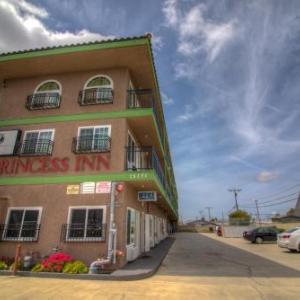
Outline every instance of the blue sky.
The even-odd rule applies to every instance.
[[[153,42],[157,71],[164,102],[165,113],[180,199],[180,214],[185,219],[194,218],[209,205],[213,208],[212,214],[220,217],[223,209],[225,215],[234,206],[233,195],[228,192],[228,188],[241,187],[239,203],[253,212],[253,199],[258,199],[260,203],[270,201],[293,200],[286,203],[261,208],[262,213],[283,212],[295,205],[295,195],[287,196],[299,191],[300,185],[299,153],[300,149],[299,117],[300,89],[300,1],[275,1],[223,1],[155,0],[151,1],[47,0],[42,1],[0,0],[0,52],[5,51],[117,37],[140,35],[150,31],[153,35]]]

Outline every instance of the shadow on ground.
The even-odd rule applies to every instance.
[[[221,276],[244,277],[300,277],[300,271],[284,266],[280,264],[243,250],[226,244],[196,233],[176,233],[176,240],[158,272],[159,275],[180,276],[213,276],[217,277]],[[295,255],[295,259],[300,259],[300,255]]]

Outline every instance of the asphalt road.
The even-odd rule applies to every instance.
[[[300,299],[300,271],[289,267],[229,244],[230,241],[219,240],[211,237],[194,233],[178,233],[177,238],[163,264],[156,275],[148,279],[128,282],[94,281],[68,280],[49,279],[0,277],[0,284],[1,288],[0,299],[127,299],[182,299],[186,300],[193,299],[240,299],[290,299]],[[296,261],[300,259],[300,254],[294,256]]]

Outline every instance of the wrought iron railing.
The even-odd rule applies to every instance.
[[[0,239],[3,241],[11,241],[30,242],[34,242],[38,241],[38,238],[40,229],[40,225],[35,222],[24,222],[23,225],[19,224],[1,224],[0,227]]]
[[[126,159],[125,157],[126,164],[125,169],[127,170],[131,170],[135,171],[153,169],[157,172],[156,173],[160,180],[162,185],[165,186],[165,182],[164,173],[162,168],[158,157],[154,147],[126,147]]]
[[[151,89],[131,89],[127,91],[127,107],[130,108],[153,108],[155,103],[152,91]]]
[[[47,92],[43,93],[36,93],[27,97],[26,104],[26,108],[30,110],[46,109],[53,108],[57,108],[60,106],[60,102],[61,98],[60,94],[56,92]]]
[[[103,137],[99,138],[93,137],[74,137],[73,140],[72,149],[74,153],[92,153],[105,152],[109,152],[111,148],[111,138],[109,137]]]
[[[162,124],[158,115],[157,103],[151,89],[129,89],[131,90],[127,90],[127,108],[131,109],[146,108],[152,108],[156,119],[161,140],[163,140],[163,129]]]
[[[24,156],[47,156],[52,154],[54,143],[54,141],[49,139],[26,139],[28,140],[23,140],[20,144],[18,154]]]
[[[72,223],[70,224],[64,224],[62,225],[61,234],[61,241],[66,242],[92,242],[103,241],[105,240],[106,224],[91,224],[85,225],[85,223]]]
[[[113,90],[110,88],[89,88],[91,89],[86,89],[79,92],[79,94],[78,101],[80,105],[84,105],[105,104],[109,104],[113,103]]]

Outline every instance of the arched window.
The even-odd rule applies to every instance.
[[[59,82],[55,80],[48,80],[39,84],[36,88],[33,95],[32,95],[27,98],[27,102],[26,104],[27,108],[31,110],[36,109],[40,109],[55,108],[59,107],[60,103],[61,95],[61,86]]]
[[[84,90],[80,93],[79,98],[79,102],[81,105],[98,104],[103,104],[112,103],[113,101],[113,81],[108,76],[102,75],[98,75],[91,78],[86,82],[84,86]]]

